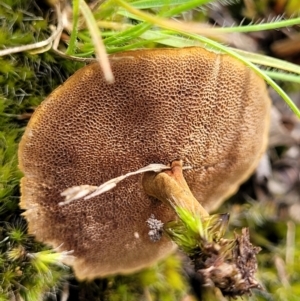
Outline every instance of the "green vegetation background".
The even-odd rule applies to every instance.
[[[189,283],[181,267],[179,255],[172,256],[156,266],[135,275],[98,280],[88,283],[78,283],[72,275],[72,271],[61,263],[61,255],[48,249],[26,233],[26,223],[22,217],[18,206],[19,198],[19,181],[22,176],[18,168],[17,155],[18,143],[26,126],[30,114],[49,93],[83,65],[60,57],[50,51],[37,54],[31,54],[27,52],[0,57],[0,300],[59,300],[69,292],[71,300],[110,300],[114,301],[125,300],[180,300],[191,291]],[[246,189],[251,186],[251,181],[242,188],[239,199],[245,202],[236,201],[237,197],[225,205],[223,210],[232,212],[232,227],[239,229],[244,226],[250,227],[253,242],[263,248],[259,256],[259,278],[266,290],[257,291],[251,296],[243,298],[243,300],[299,300],[300,290],[300,266],[296,259],[300,257],[300,226],[289,217],[281,218],[278,214],[278,203],[271,200],[257,201],[242,197],[247,193]],[[0,3],[0,48],[5,48],[28,44],[46,39],[51,33],[49,25],[52,21],[53,15],[46,3],[29,0],[5,0]],[[261,13],[271,5],[268,0],[257,6]],[[232,14],[242,13],[236,4],[231,10]],[[206,300],[223,300],[211,295]],[[299,93],[300,87],[293,87],[293,91]],[[292,235],[292,244],[288,244],[288,239]],[[292,259],[286,259],[292,251]]]

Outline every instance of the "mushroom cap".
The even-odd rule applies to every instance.
[[[217,208],[225,199],[236,191],[238,187],[253,171],[266,147],[269,123],[270,102],[264,81],[242,63],[227,55],[220,54],[196,48],[139,50],[111,55],[110,59],[115,78],[115,84],[107,84],[98,63],[91,64],[79,70],[49,96],[35,111],[26,129],[19,148],[19,165],[24,174],[21,183],[21,208],[26,209],[24,214],[29,223],[29,232],[35,235],[36,239],[61,250],[74,250],[74,260],[65,262],[73,265],[76,276],[80,279],[87,279],[119,273],[129,273],[151,265],[174,250],[174,244],[166,237],[155,243],[149,239],[146,220],[154,213],[155,218],[165,222],[175,219],[175,214],[170,207],[153,198],[146,195],[142,188],[141,175],[133,176],[124,180],[114,189],[89,200],[77,200],[66,206],[57,206],[63,199],[60,193],[69,187],[86,184],[98,185],[113,178],[153,163],[168,163],[179,158],[193,169],[184,171],[185,178],[196,199],[209,211]]]

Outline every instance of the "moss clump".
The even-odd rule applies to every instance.
[[[0,281],[1,285],[0,300],[7,300],[21,297],[25,300],[40,300],[41,296],[58,288],[69,273],[68,269],[61,264],[62,255],[49,250],[41,244],[34,241],[33,237],[27,235],[25,222],[21,216],[21,211],[18,206],[19,198],[19,181],[22,175],[18,169],[17,155],[18,143],[30,114],[39,103],[57,86],[61,83],[81,65],[62,60],[49,53],[34,55],[25,53],[0,57],[1,68],[0,73]],[[0,49],[31,43],[46,38],[50,31],[46,25],[51,15],[44,14],[34,1],[5,1],[0,4]]]

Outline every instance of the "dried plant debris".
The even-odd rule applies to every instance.
[[[163,164],[157,164],[153,163],[155,164],[150,164],[144,167],[132,172],[130,172],[124,175],[119,176],[108,181],[99,186],[86,185],[74,186],[67,189],[60,194],[65,197],[65,201],[59,203],[60,206],[67,205],[73,201],[84,197],[85,200],[92,198],[110,190],[115,187],[118,183],[131,176],[149,171],[160,172],[167,169],[170,169],[170,167]],[[185,167],[182,169],[188,169],[191,167]]]
[[[187,253],[194,264],[195,270],[202,280],[202,287],[211,287],[220,289],[224,296],[234,297],[252,294],[250,289],[261,289],[261,286],[255,278],[255,274],[257,270],[257,263],[256,256],[261,249],[252,245],[250,241],[249,232],[249,228],[243,228],[241,235],[235,234],[235,239],[226,239],[222,238],[229,219],[229,214],[223,214],[213,215],[203,220],[199,220],[195,223],[196,219],[180,209],[177,209],[180,220],[166,224],[164,229],[169,236]]]
[[[204,243],[204,248],[193,259],[197,273],[201,274],[204,280],[203,286],[214,286],[220,289],[223,295],[234,297],[241,296],[247,294],[251,294],[251,289],[260,289],[261,287],[257,280],[255,278],[255,274],[257,270],[257,263],[256,256],[261,249],[252,245],[249,239],[249,228],[244,228],[241,235],[236,235],[236,239],[232,240],[222,239],[218,242],[208,242]]]
[[[300,221],[299,189],[300,179],[300,151],[299,147],[300,137],[300,120],[295,116],[288,109],[275,94],[273,91],[269,91],[274,103],[271,112],[271,124],[269,138],[269,144],[268,151],[264,156],[257,169],[254,185],[254,193],[253,198],[261,201],[268,202],[272,200],[273,205],[278,209],[272,218],[282,220],[291,219],[296,222]],[[291,96],[296,105],[300,107],[300,97],[299,92],[293,92]],[[294,86],[294,90],[300,89]]]

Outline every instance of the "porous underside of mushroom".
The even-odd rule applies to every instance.
[[[193,169],[184,171],[185,178],[194,196],[208,210],[216,209],[224,199],[236,191],[240,183],[246,179],[254,169],[266,146],[270,103],[263,80],[242,64],[229,56],[218,54],[200,48],[162,49],[136,51],[112,55],[111,62],[115,78],[115,84],[106,84],[100,66],[95,63],[81,69],[55,91],[38,107],[30,121],[20,144],[19,155],[20,168],[25,173],[21,185],[21,208],[26,209],[25,216],[29,223],[29,231],[39,240],[64,250],[74,250],[75,259],[72,263],[78,278],[90,278],[118,273],[128,273],[152,264],[174,250],[174,244],[165,237],[154,243],[149,239],[147,221],[152,214],[163,223],[175,219],[175,213],[170,207],[146,195],[142,189],[141,175],[136,175],[124,180],[115,188],[92,199],[75,201],[67,206],[58,206],[64,200],[60,193],[69,187],[87,184],[97,186],[111,179],[154,163],[167,164],[174,160],[180,159]]]

